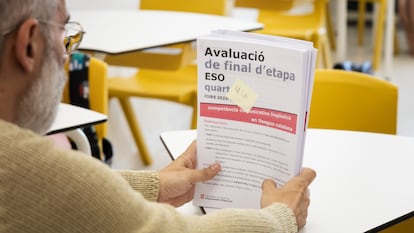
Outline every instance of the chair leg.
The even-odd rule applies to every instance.
[[[144,140],[143,134],[142,134],[137,120],[133,111],[133,108],[128,98],[119,98],[120,105],[123,110],[129,126],[142,160],[145,165],[149,165],[153,162],[152,161],[150,154]]]
[[[329,39],[327,34],[326,36],[326,32],[325,32],[312,36],[311,41],[312,41],[314,45],[318,50],[316,61],[316,67],[319,68],[323,68],[328,69],[333,67],[331,57],[331,48],[329,44]]]
[[[196,90],[193,94],[194,98],[193,96],[193,105],[192,103],[193,110],[191,126],[192,129],[196,129],[197,127],[198,108],[197,96],[197,92]]]
[[[333,28],[331,15],[329,7],[330,6],[326,6],[326,24],[329,41],[330,47],[334,52],[336,49],[336,45],[335,32]],[[328,3],[326,4],[328,5]]]
[[[333,67],[331,55],[331,47],[329,42],[330,42],[326,35],[320,35],[320,39],[319,40],[320,46],[319,46],[322,51],[321,51],[323,58],[323,64],[325,68],[329,69]]]
[[[358,3],[358,19],[357,23],[358,33],[358,45],[363,45],[364,40],[365,22],[366,3],[366,0],[359,0]]]
[[[399,54],[400,50],[398,38],[398,33],[397,22],[395,19],[394,28],[394,44],[393,42],[394,48],[394,55],[395,55]]]
[[[383,42],[384,28],[385,16],[386,8],[385,3],[382,3],[379,8],[379,13],[378,20],[375,31],[375,38],[376,38],[374,46],[373,61],[373,70],[378,70],[379,67],[381,62],[382,54]]]

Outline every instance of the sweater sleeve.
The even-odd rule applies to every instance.
[[[207,233],[220,232],[246,232],[255,233],[270,232],[277,233],[281,232],[288,233],[297,232],[298,228],[296,223],[296,219],[292,211],[285,205],[280,203],[276,203],[262,210],[244,209],[225,209],[219,210],[199,218],[191,221],[193,229],[197,230],[193,232],[203,232]]]
[[[129,184],[134,190],[140,192],[146,199],[151,201],[155,201],[158,199],[159,189],[159,179],[158,172],[156,171],[146,171],[124,170],[117,170],[117,174],[118,172]]]
[[[279,204],[274,204],[263,210],[239,210],[231,209],[221,210],[205,216],[186,216],[179,213],[172,206],[149,201],[145,199],[141,192],[136,192],[123,177],[100,162],[83,154],[59,149],[48,139],[0,122],[0,189],[0,232],[63,233],[111,233],[115,232],[130,233],[152,232],[157,233],[210,233],[279,232],[296,232],[295,219],[290,211],[286,206]]]

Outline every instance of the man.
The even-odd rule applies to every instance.
[[[194,142],[182,156],[161,171],[113,171],[101,163],[86,156],[78,156],[78,152],[61,149],[43,136],[53,120],[65,80],[63,65],[72,46],[65,33],[68,29],[68,14],[64,0],[0,0],[0,165],[0,232],[33,232],[38,233],[61,232],[117,232],[121,233],[136,232],[296,232],[303,227],[306,221],[309,199],[307,189],[315,176],[315,171],[304,168],[300,175],[294,178],[281,188],[277,188],[272,180],[264,180],[261,204],[262,210],[221,210],[205,216],[182,216],[173,208],[193,199],[194,183],[211,179],[220,171],[220,164],[214,164],[203,170],[194,169],[196,150]]]

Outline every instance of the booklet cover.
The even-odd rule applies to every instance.
[[[280,186],[299,173],[302,163],[305,135],[307,125],[306,120],[310,102],[316,56],[316,50],[310,42],[280,37],[242,32],[220,30],[197,39],[198,87],[197,163],[198,168],[203,168],[217,161],[222,165],[222,171],[212,180],[196,184],[195,197],[193,203],[200,206],[215,208],[260,208],[261,184],[264,178],[272,178]]]

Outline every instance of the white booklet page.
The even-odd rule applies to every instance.
[[[306,121],[313,81],[316,53],[312,43],[280,37],[260,35],[250,33],[227,31],[217,31],[197,39],[198,68],[198,96],[197,159],[198,167],[202,168],[217,161],[221,164],[222,170],[214,179],[196,185],[194,204],[205,207],[220,208],[260,208],[261,184],[264,178],[273,178],[280,186],[299,172],[301,168],[306,126]]]

